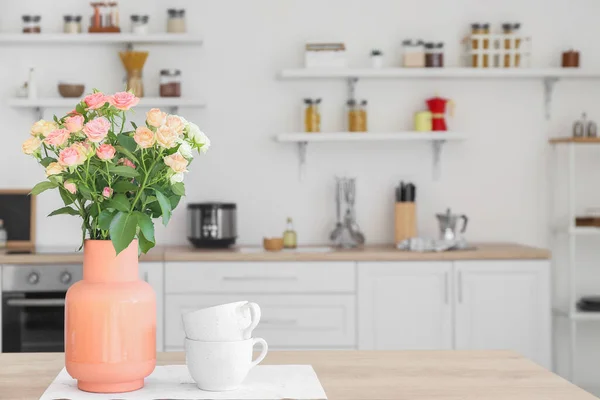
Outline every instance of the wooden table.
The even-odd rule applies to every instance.
[[[591,400],[595,397],[534,363],[514,353],[505,351],[400,351],[396,352],[346,351],[274,352],[267,356],[264,364],[312,364],[330,400],[368,399],[379,400],[540,400]],[[0,354],[0,400],[37,400],[63,366],[63,354]],[[184,363],[184,353],[162,353],[158,355],[158,365]]]

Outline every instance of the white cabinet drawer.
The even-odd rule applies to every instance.
[[[253,334],[254,337],[263,337],[272,349],[331,348],[355,348],[356,344],[355,297],[351,295],[257,295],[244,297],[243,300],[254,301],[260,305],[262,314],[261,321]],[[184,333],[181,321],[181,314],[197,309],[241,300],[239,296],[233,295],[166,295],[166,348],[174,350],[183,348]]]
[[[165,290],[167,294],[178,293],[202,294],[209,293],[221,294],[226,293],[332,293],[352,293],[356,292],[355,263],[351,262],[212,262],[208,263],[194,262],[167,262],[165,272]]]

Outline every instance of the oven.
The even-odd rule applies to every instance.
[[[6,265],[2,267],[2,312],[1,316],[2,326],[2,352],[12,353],[19,352],[64,352],[64,317],[65,297],[67,289],[75,282],[82,279],[82,265],[78,265]]]

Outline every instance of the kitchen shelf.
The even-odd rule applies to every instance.
[[[0,35],[0,44],[8,45],[13,44],[21,45],[28,44],[79,44],[83,45],[96,44],[124,44],[128,45],[141,44],[179,44],[200,45],[203,43],[202,38],[196,35],[186,34],[180,34],[160,33],[143,35],[127,33],[99,33],[91,34],[87,33],[75,34],[52,33],[48,34],[44,33],[40,34],[5,33]]]
[[[577,311],[569,312],[564,310],[558,309],[553,309],[553,314],[559,317],[567,318],[574,321],[600,321],[600,312],[584,312],[576,310]]]
[[[21,98],[15,98],[9,99],[8,104],[10,107],[32,109],[36,114],[37,119],[42,119],[44,110],[50,108],[67,108],[72,109],[82,99],[74,98],[58,98],[39,98],[35,99]],[[203,108],[207,105],[201,100],[190,98],[172,98],[150,97],[144,97],[140,99],[139,106],[146,108],[164,108],[169,109],[171,113],[176,114],[179,108]]]
[[[438,179],[440,175],[440,165],[442,146],[447,141],[458,141],[465,140],[466,136],[462,134],[453,132],[423,132],[406,131],[402,132],[342,132],[320,133],[285,133],[275,136],[276,141],[282,143],[296,143],[298,146],[300,177],[301,181],[305,174],[306,159],[308,143],[315,142],[394,142],[398,141],[411,142],[430,142],[432,146],[433,158],[433,173],[434,179]]]
[[[584,227],[570,226],[568,227],[557,227],[555,230],[556,233],[566,234],[574,236],[591,236],[600,235],[600,228],[592,227]]]
[[[370,68],[314,68],[284,69],[279,74],[280,79],[346,79],[348,83],[348,98],[354,98],[355,87],[359,79],[500,79],[542,79],[544,86],[544,103],[546,120],[551,118],[551,109],[552,95],[555,84],[561,79],[600,79],[600,70],[590,70],[575,68],[515,68],[511,69],[497,68],[470,68],[466,67],[460,68],[384,68],[380,69]]]
[[[567,144],[571,143],[580,144],[600,144],[600,138],[577,137],[562,137],[560,138],[553,138],[549,139],[549,143],[552,144]]]

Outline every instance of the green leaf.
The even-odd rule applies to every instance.
[[[120,134],[119,136],[118,134],[118,140],[119,144],[128,150],[132,152],[136,151],[137,145],[137,144],[133,138],[124,134]]]
[[[119,152],[125,155],[130,159],[134,161],[138,164],[139,164],[139,159],[130,151],[124,147],[122,146],[116,146],[115,149]]]
[[[183,183],[180,182],[173,184],[171,187],[172,192],[176,195],[181,196],[185,196],[185,187]]]
[[[54,183],[47,181],[43,181],[34,186],[35,187],[31,190],[30,194],[34,195],[38,195],[47,190],[56,188],[58,185]]]
[[[135,236],[137,224],[135,215],[123,212],[118,212],[113,219],[110,225],[109,231],[111,239],[117,255],[131,244]]]
[[[101,230],[109,230],[112,221],[114,216],[115,216],[116,212],[111,210],[104,210],[99,214],[98,221],[98,225]]]
[[[40,164],[46,168],[47,167],[53,162],[56,162],[57,160],[51,157],[46,157],[41,160],[40,159]]]
[[[169,200],[164,194],[159,191],[155,189],[156,196],[162,212],[163,225],[164,223],[165,227],[168,223],[170,219],[171,215],[171,204]]]
[[[110,165],[109,167],[109,171],[115,174],[125,177],[130,178],[134,178],[138,176],[139,176],[139,172],[132,168],[124,165],[118,166]]]
[[[59,187],[59,192],[62,199],[66,207],[67,206],[71,204],[75,201],[75,196],[73,195],[68,191],[62,187]]]
[[[151,217],[153,218],[157,218],[161,216],[162,215],[162,211],[160,206],[158,202],[156,201],[153,202],[148,204],[147,206],[151,211],[152,212]]]
[[[83,102],[78,103],[75,109],[78,113],[84,115],[85,113],[85,108],[84,104],[86,104],[82,101]]]
[[[91,203],[91,207],[89,211],[89,215],[93,218],[95,218],[99,216],[99,208],[98,203]]]
[[[146,253],[152,248],[155,246],[155,243],[150,241],[145,238],[143,234],[138,237],[139,247],[139,251],[140,249],[142,253]]]
[[[83,184],[79,184],[78,187],[78,189],[82,196],[87,200],[91,200],[93,199],[92,195],[92,191],[85,185]]]
[[[131,206],[131,205],[128,198],[123,194],[115,194],[114,197],[107,202],[109,207],[113,208],[119,211],[126,212],[128,212]]]
[[[182,196],[172,195],[174,196],[170,196],[169,199],[171,205],[171,209],[174,210],[178,205],[180,201],[181,197]]]
[[[155,242],[154,231],[154,225],[151,219],[147,214],[138,211],[134,212],[137,219],[137,224],[140,228],[141,232],[146,239],[151,242]]]
[[[48,216],[48,217],[57,215],[66,214],[74,216],[78,216],[80,215],[78,211],[70,207],[64,207],[51,212]]]
[[[134,184],[128,181],[119,181],[115,183],[114,183],[112,187],[115,192],[119,193],[123,193],[132,191],[136,191],[139,189],[139,185]]]
[[[134,129],[135,130],[137,130],[137,126],[133,121],[131,122],[130,122]]]

